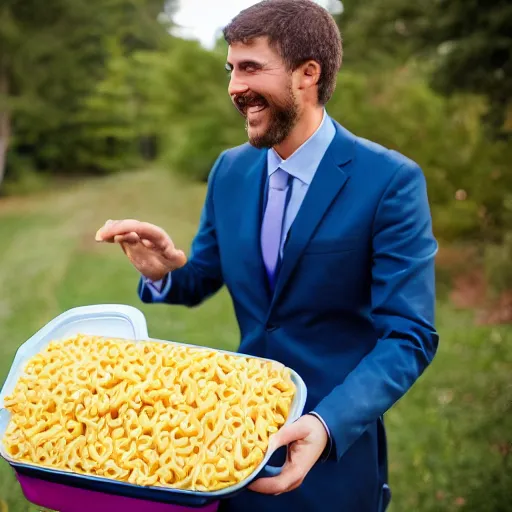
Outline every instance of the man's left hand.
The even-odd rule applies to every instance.
[[[276,450],[280,447],[288,445],[288,452],[286,461],[279,476],[256,479],[249,487],[250,490],[261,493],[276,495],[293,490],[300,486],[307,474],[320,457],[327,444],[328,438],[327,432],[319,419],[312,415],[304,415],[295,422],[283,427],[275,434],[271,438],[269,447]]]

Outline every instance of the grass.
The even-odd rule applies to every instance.
[[[187,183],[167,173],[146,170],[76,183],[64,190],[42,192],[32,196],[0,200],[0,291],[0,384],[4,381],[17,347],[52,318],[74,306],[98,303],[122,303],[137,306],[146,316],[152,337],[236,350],[239,334],[230,299],[224,290],[201,307],[193,309],[141,304],[136,294],[137,274],[118,247],[94,243],[94,232],[109,218],[138,218],[159,224],[167,230],[179,246],[187,248],[195,231],[204,195],[204,185]],[[391,483],[394,494],[391,512],[468,510],[474,512],[505,512],[512,503],[512,327],[475,327],[469,314],[457,311],[440,300],[438,322],[441,339],[440,349],[434,362],[417,384],[386,416],[389,440]],[[0,459],[0,511],[19,512],[39,510],[24,499],[9,466]]]

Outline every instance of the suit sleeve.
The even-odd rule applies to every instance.
[[[372,305],[372,316],[378,339],[374,349],[366,355],[344,381],[319,403],[315,410],[326,422],[333,438],[333,448],[328,458],[338,461],[369,425],[376,421],[406,393],[431,362],[437,350],[438,336],[434,327],[435,293],[434,261],[437,250],[437,243],[433,234],[425,180],[421,169],[415,165],[407,164],[397,169],[382,196],[375,215],[373,230]]]
[[[215,163],[209,175],[205,202],[201,213],[198,231],[193,240],[189,257],[185,266],[172,272],[172,282],[169,274],[165,279],[165,286],[160,294],[151,293],[143,279],[139,279],[138,292],[141,302],[150,303],[156,302],[183,305],[191,307],[198,305],[206,299],[217,292],[223,285],[223,278],[216,233],[214,205],[213,200],[215,177],[224,157],[223,152]]]

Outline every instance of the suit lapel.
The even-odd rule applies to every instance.
[[[284,287],[291,277],[297,263],[305,248],[332,204],[338,196],[349,178],[348,172],[341,168],[352,159],[354,136],[344,129],[338,123],[334,122],[336,129],[336,134],[317,170],[290,230],[289,237],[283,255],[282,265],[278,277],[272,302],[272,306],[279,297]]]
[[[261,306],[265,312],[268,307],[270,298],[267,278],[262,256],[260,242],[261,218],[265,191],[266,175],[266,152],[262,151],[258,157],[251,165],[247,171],[240,191],[241,239],[241,248],[240,257],[244,259],[248,272],[244,274],[250,277],[248,285],[252,290],[251,296],[262,298]]]

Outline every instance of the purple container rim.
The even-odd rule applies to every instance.
[[[204,505],[194,507],[184,504],[175,504],[155,502],[135,497],[120,496],[93,490],[88,490],[70,486],[61,483],[44,481],[37,478],[16,473],[16,477],[26,499],[35,505],[63,512],[70,512],[78,510],[88,510],[92,507],[99,512],[103,510],[112,510],[113,506],[121,505],[124,512],[138,511],[143,506],[151,506],[155,512],[184,512],[193,511],[214,512],[218,509],[219,501],[210,502]],[[76,503],[81,503],[80,507],[76,507]]]

